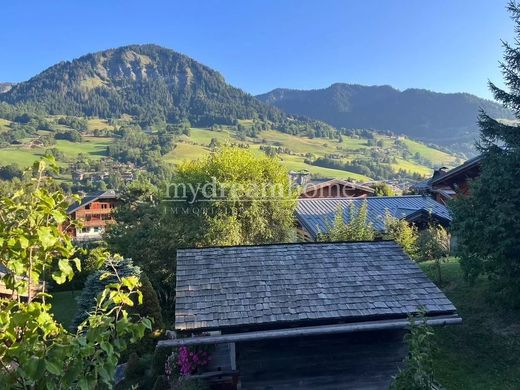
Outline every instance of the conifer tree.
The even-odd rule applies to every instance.
[[[481,134],[477,147],[482,156],[481,175],[471,183],[469,196],[452,202],[454,213],[453,233],[457,238],[459,252],[463,269],[468,277],[474,281],[481,273],[490,276],[496,283],[496,290],[509,299],[516,300],[516,304],[520,304],[520,128],[514,124],[506,124],[481,112],[479,119]],[[515,2],[509,2],[508,9],[516,26],[517,37],[514,46],[504,42],[504,60],[500,65],[508,90],[503,90],[490,81],[489,86],[496,100],[512,111],[515,117],[520,120],[520,6]]]

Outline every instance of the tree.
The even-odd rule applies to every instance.
[[[419,234],[416,226],[413,225],[404,219],[400,219],[393,217],[388,211],[385,215],[385,238],[393,240],[400,245],[407,254],[414,260],[418,254],[418,238]]]
[[[23,174],[22,170],[17,165],[13,163],[13,164],[6,165],[4,166],[0,166],[0,179],[3,180],[11,180],[15,178],[17,178],[21,179]]]
[[[265,156],[258,156],[248,150],[226,147],[202,159],[184,163],[179,166],[174,184],[177,188],[187,188],[187,195],[182,205],[188,212],[178,218],[185,218],[185,226],[191,225],[201,237],[199,244],[212,245],[232,245],[286,242],[294,238],[293,217],[297,194],[292,188],[288,173],[278,160]]]
[[[143,295],[143,305],[138,305],[130,311],[138,311],[140,315],[153,319],[155,326],[162,326],[162,317],[160,312],[160,308],[156,293],[151,286],[148,279],[141,269],[133,264],[132,260],[127,258],[116,261],[112,261],[110,265],[114,267],[119,277],[124,277],[135,276],[141,281],[141,291]],[[97,296],[102,293],[108,284],[117,282],[116,276],[101,278],[101,276],[111,270],[104,266],[103,268],[91,273],[86,280],[85,285],[78,300],[78,307],[74,318],[71,327],[74,331],[84,321],[95,306]]]
[[[162,191],[151,185],[131,185],[123,194],[123,206],[118,208],[115,215],[116,223],[107,230],[106,239],[110,248],[130,257],[149,277],[158,294],[163,310],[163,315],[167,317],[172,314],[168,309],[174,307],[175,277],[175,255],[177,248],[193,246],[250,244],[291,241],[295,234],[293,226],[293,214],[296,203],[297,192],[292,193],[288,174],[278,161],[264,156],[257,156],[251,152],[243,149],[224,148],[204,158],[181,164],[173,182],[164,183]]]
[[[348,222],[345,222],[343,209],[340,206],[337,211],[332,225],[328,227],[328,232],[319,234],[319,241],[372,241],[375,237],[375,232],[372,225],[368,220],[368,206],[366,200],[357,210],[353,203],[349,208],[350,217]]]
[[[379,182],[374,184],[372,188],[375,190],[375,194],[378,196],[393,196],[396,194],[395,193],[391,186],[384,182]]]
[[[438,283],[442,285],[441,263],[450,255],[451,241],[448,231],[440,225],[432,223],[430,223],[427,229],[421,232],[417,241],[418,247],[418,260],[425,261],[434,260],[437,269]]]
[[[75,270],[80,271],[80,262],[75,256],[76,250],[70,238],[59,226],[67,220],[66,207],[68,203],[63,193],[51,190],[52,185],[47,184],[46,163],[43,159],[35,168],[36,178],[11,196],[0,198],[0,263],[10,271],[0,279],[17,297],[27,294],[27,300],[1,298],[0,303],[0,388],[19,389],[85,389],[111,387],[118,359],[129,343],[138,341],[150,327],[150,320],[134,318],[128,315],[127,308],[132,305],[134,295],[140,302],[139,280],[135,277],[120,277],[114,269],[112,259],[119,259],[114,255],[98,252],[97,264],[106,264],[111,271],[104,274],[103,277],[115,277],[115,281],[102,291],[88,317],[78,328],[77,333],[70,333],[55,321],[51,313],[51,305],[45,301],[52,296],[45,291],[36,293],[34,288],[50,274],[56,283],[63,283],[74,276]],[[55,163],[49,159],[50,167],[57,169]]]
[[[494,280],[496,285],[495,290],[514,304],[520,304],[520,259],[518,253],[520,246],[520,182],[518,178],[518,168],[520,164],[520,132],[518,126],[505,124],[490,117],[482,111],[479,118],[480,131],[480,140],[477,146],[482,158],[480,177],[471,183],[468,196],[454,201],[451,205],[454,215],[452,231],[457,240],[457,248],[463,270],[469,279],[474,280],[481,274],[486,274]],[[490,82],[490,88],[496,100],[502,102],[504,106],[512,111],[516,118],[520,120],[520,43],[520,7],[514,2],[510,2],[508,8],[516,25],[517,40],[515,46],[504,43],[505,55],[501,67],[508,90],[503,90]]]

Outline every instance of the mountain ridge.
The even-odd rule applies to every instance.
[[[52,114],[80,115],[109,117],[127,114],[145,118],[151,116],[159,117],[167,121],[178,121],[187,119],[196,124],[229,123],[237,118],[250,119],[257,117],[264,119],[276,119],[283,115],[278,109],[265,105],[249,94],[228,84],[220,73],[183,54],[152,44],[130,45],[87,54],[71,61],[62,61],[50,67],[28,80],[17,84],[8,91],[0,95],[0,100],[12,104],[24,104],[44,110]]]
[[[307,90],[277,88],[269,92],[256,96],[259,100],[272,105],[288,113],[296,115],[304,115],[311,118],[324,121],[338,128],[368,128],[384,131],[388,130],[428,142],[444,145],[451,145],[455,142],[462,147],[472,142],[478,131],[477,118],[480,107],[491,115],[503,119],[512,119],[511,114],[496,102],[463,92],[453,93],[437,92],[419,88],[409,88],[402,91],[388,85],[378,85],[368,86],[357,84],[335,83],[326,88]]]

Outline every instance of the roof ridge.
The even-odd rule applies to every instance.
[[[431,198],[428,196],[418,194],[420,195],[412,195],[390,196],[372,196],[360,198],[358,197],[339,197],[317,198],[301,198],[297,200],[300,201],[311,201],[332,200],[344,200],[348,201],[359,200],[365,201],[363,200],[378,199],[389,199],[396,198],[394,199],[413,198]]]
[[[299,242],[277,243],[248,244],[234,245],[219,245],[203,247],[188,247],[178,248],[177,251],[193,250],[194,249],[198,250],[215,249],[252,247],[284,246],[303,245],[317,245],[344,244],[381,243],[395,243],[395,241],[390,239],[380,239],[376,240],[349,241],[346,240],[342,241],[331,241],[309,242]]]

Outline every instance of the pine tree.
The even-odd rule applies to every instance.
[[[453,230],[458,242],[458,249],[461,259],[461,264],[466,275],[474,281],[481,273],[490,276],[496,283],[496,290],[509,300],[516,300],[516,304],[520,304],[520,128],[516,125],[505,124],[481,112],[479,119],[481,138],[477,146],[482,155],[481,176],[470,185],[470,196],[453,202],[454,217]],[[510,2],[508,8],[516,25],[517,40],[514,46],[504,42],[504,60],[500,65],[508,90],[502,90],[490,81],[489,86],[496,100],[512,111],[516,118],[520,120],[520,7],[516,2]]]

